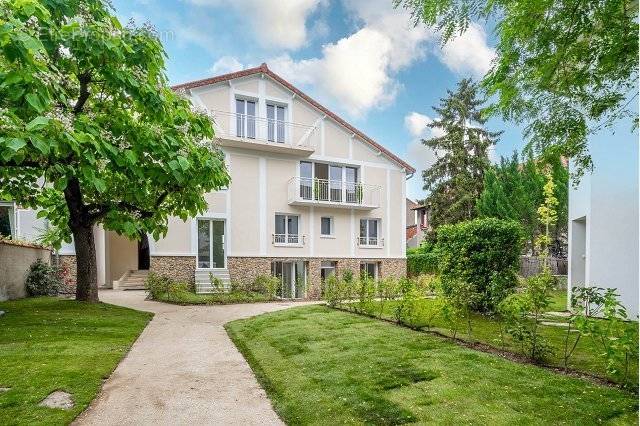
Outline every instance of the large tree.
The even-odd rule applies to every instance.
[[[530,152],[522,160],[515,151],[511,158],[501,158],[500,163],[491,167],[485,174],[484,189],[477,201],[476,207],[479,216],[513,220],[519,222],[527,232],[529,249],[535,253],[536,249],[535,241],[542,231],[542,227],[538,215],[538,209],[544,202],[543,188],[546,182],[543,168],[549,167],[555,184],[554,195],[558,202],[557,210],[558,221],[552,229],[554,240],[553,254],[560,256],[563,252],[563,237],[566,237],[567,227],[568,191],[568,171],[561,157],[556,155],[536,159]]]
[[[107,0],[0,0],[0,193],[24,206],[40,209],[39,214],[60,230],[66,241],[74,240],[77,263],[77,300],[98,301],[95,249],[92,228],[97,224],[133,239],[150,232],[156,239],[165,232],[169,215],[185,218],[207,209],[204,193],[227,185],[229,181],[222,154],[211,142],[214,135],[210,118],[204,113],[192,110],[190,102],[170,89],[167,82],[162,44],[152,29],[130,25],[123,27],[113,15]]]
[[[428,124],[430,128],[439,130],[444,135],[422,140],[423,144],[435,152],[436,162],[429,168],[423,172],[424,188],[429,194],[425,201],[431,212],[431,223],[434,228],[440,225],[472,219],[476,216],[476,201],[483,189],[484,172],[491,166],[487,150],[495,144],[500,133],[487,131],[484,127],[487,121],[483,116],[481,108],[483,100],[479,98],[477,85],[469,79],[464,79],[459,82],[455,91],[448,90],[446,98],[440,99],[440,105],[433,108],[439,118]]]
[[[488,20],[496,24],[495,31],[498,38],[496,62],[481,84],[494,99],[493,112],[502,115],[504,119],[525,123],[530,145],[540,151],[552,146],[561,147],[564,155],[571,157],[577,166],[576,178],[592,166],[586,143],[589,135],[625,119],[629,120],[629,128],[637,128],[637,111],[633,104],[638,95],[638,0],[393,0],[396,5],[402,5],[410,10],[416,23],[421,21],[441,31],[445,42],[465,31],[473,20]]]

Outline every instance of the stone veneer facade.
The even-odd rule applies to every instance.
[[[154,256],[153,254],[150,258],[150,266],[149,271],[160,275],[164,275],[178,281],[183,281],[193,286],[195,279],[196,256]]]
[[[321,295],[320,267],[322,261],[336,261],[336,274],[340,275],[346,270],[351,270],[356,277],[360,272],[360,263],[365,262],[376,262],[379,266],[379,278],[393,277],[398,278],[406,276],[406,259],[402,258],[296,258],[274,257],[227,257],[227,266],[231,280],[241,282],[251,282],[261,275],[271,275],[271,262],[276,261],[301,261],[308,262],[307,268],[308,276],[307,298],[316,299]]]
[[[52,264],[58,261],[58,266],[62,267],[65,271],[63,287],[61,292],[65,294],[74,294],[76,290],[77,274],[77,264],[75,255],[52,255]]]

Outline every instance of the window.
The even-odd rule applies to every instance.
[[[256,135],[256,102],[252,100],[236,99],[236,136],[243,138],[245,137],[255,139]]]
[[[362,189],[361,185],[358,185],[358,169],[353,167],[346,167],[345,171],[346,197],[346,202],[351,203],[362,203]]]
[[[330,276],[335,275],[337,262],[333,261],[322,261],[321,264],[321,273],[320,275],[323,282]]]
[[[275,216],[275,232],[273,240],[273,244],[299,244],[301,243],[298,231],[299,231],[299,216],[295,215],[277,214]]]
[[[359,244],[362,246],[378,246],[380,241],[378,236],[379,228],[379,219],[360,219],[360,233]]]
[[[15,213],[14,206],[12,202],[0,202],[0,236],[11,237],[15,237]]]
[[[276,292],[277,296],[284,299],[299,298],[304,298],[307,280],[307,262],[301,261],[286,262],[280,261],[272,261],[271,268],[272,276],[276,277],[280,280],[280,285]]]
[[[225,268],[224,231],[225,225],[223,220],[197,219],[197,226],[198,248],[198,268],[203,268],[207,269],[214,268]]]
[[[268,141],[281,143],[285,143],[285,107],[273,104],[267,104],[267,120],[268,126],[267,130],[268,136]]]
[[[331,217],[321,217],[321,235],[324,236],[333,236],[334,232],[333,227],[333,218]]]
[[[364,262],[360,264],[360,270],[361,276],[376,280],[378,277],[378,264],[375,262]]]

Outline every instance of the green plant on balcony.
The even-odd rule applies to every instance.
[[[358,204],[362,204],[363,200],[363,188],[362,184],[358,183],[355,188],[356,195],[356,199]]]

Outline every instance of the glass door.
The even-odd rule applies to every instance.
[[[198,268],[206,269],[219,268],[226,268],[225,243],[225,224],[223,220],[198,219],[197,224],[198,250]]]
[[[272,142],[285,143],[285,128],[284,124],[285,114],[285,107],[271,104],[267,104],[267,111],[268,133],[268,140]]]
[[[236,99],[236,137],[246,138],[245,137],[254,139],[256,136],[255,121],[256,109],[256,102],[242,99]]]

